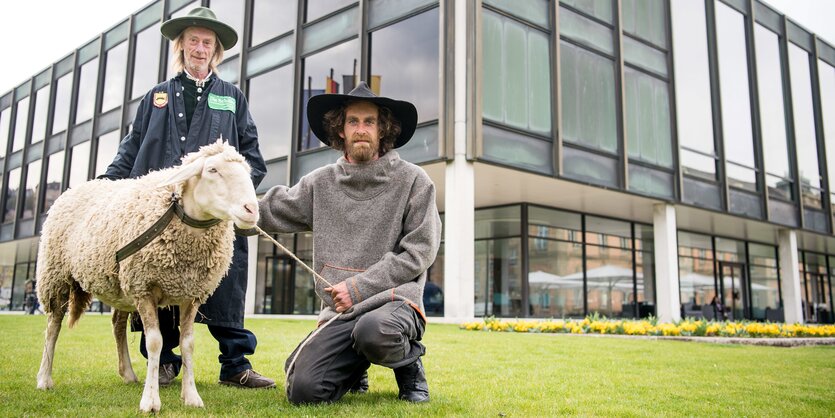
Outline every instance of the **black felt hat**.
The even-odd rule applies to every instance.
[[[238,37],[237,32],[230,26],[218,20],[215,14],[211,9],[204,7],[198,7],[193,9],[185,16],[171,19],[162,23],[160,30],[163,36],[172,41],[176,40],[186,28],[194,26],[203,27],[214,31],[217,35],[219,41],[224,50],[230,49],[237,43]]]
[[[348,101],[367,101],[381,107],[388,108],[401,125],[401,134],[395,139],[394,148],[400,147],[406,144],[414,134],[417,122],[417,111],[413,103],[378,96],[373,93],[365,82],[361,81],[356,88],[346,94],[322,94],[311,97],[307,104],[307,115],[309,126],[314,133],[324,144],[331,145],[323,124],[323,117],[329,111],[339,107]]]

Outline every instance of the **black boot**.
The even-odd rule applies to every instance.
[[[429,390],[421,360],[418,357],[418,360],[409,365],[394,369],[395,376],[399,390],[398,399],[416,403],[429,401]]]
[[[350,387],[349,392],[354,393],[365,393],[368,391],[369,387],[368,374],[366,370],[363,374],[357,382],[356,382]]]

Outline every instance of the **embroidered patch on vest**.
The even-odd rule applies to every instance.
[[[158,108],[162,108],[166,106],[168,102],[168,96],[167,92],[155,92],[153,96],[153,102],[154,106]]]
[[[219,110],[226,110],[235,113],[236,109],[236,101],[234,97],[228,96],[222,96],[209,93],[208,98],[208,107],[212,109]]]

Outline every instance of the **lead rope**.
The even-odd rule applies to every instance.
[[[343,314],[338,312],[334,317],[329,320],[323,325],[314,330],[299,346],[294,355],[286,371],[285,382],[285,391],[289,395],[290,384],[289,383],[289,376],[299,355],[308,342],[322,330]],[[329,282],[296,256],[295,254],[285,247],[259,227],[255,225],[254,229],[261,235],[269,240],[275,245],[291,257],[312,274],[314,278],[320,280],[332,288],[334,286]]]

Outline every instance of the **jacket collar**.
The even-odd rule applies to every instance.
[[[399,155],[396,151],[392,150],[383,156],[373,161],[366,163],[350,163],[344,156],[340,157],[336,164],[337,172],[335,180],[338,186],[348,195],[356,200],[365,200],[372,199],[386,190],[390,183],[392,173],[400,161]]]

